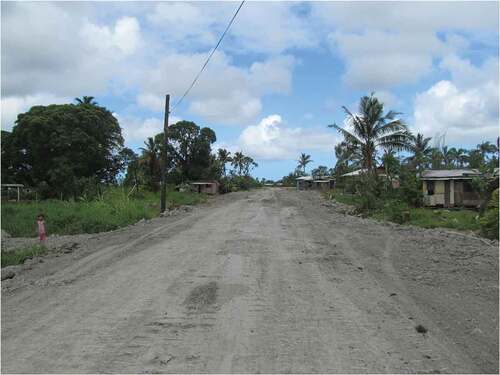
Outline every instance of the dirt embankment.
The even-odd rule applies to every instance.
[[[2,371],[7,372],[118,372],[149,373],[156,372],[189,373],[196,372],[419,373],[498,373],[498,248],[478,240],[440,231],[390,225],[347,215],[334,207],[325,207],[318,194],[287,189],[264,189],[218,198],[208,205],[175,217],[160,218],[114,232],[86,238],[73,251],[46,258],[43,263],[33,264],[13,279],[2,283]]]

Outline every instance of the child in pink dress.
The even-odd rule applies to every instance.
[[[43,214],[39,214],[37,218],[38,230],[39,240],[42,245],[45,245],[46,243],[46,233],[44,216]]]

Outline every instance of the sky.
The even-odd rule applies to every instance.
[[[294,170],[300,153],[310,154],[313,161],[308,170],[322,165],[335,166],[334,147],[342,138],[329,124],[344,124],[343,105],[356,112],[360,97],[374,92],[388,110],[398,111],[411,130],[437,139],[443,134],[448,145],[468,148],[486,140],[494,142],[499,133],[499,2],[258,2],[246,1],[232,27],[189,95],[170,114],[170,124],[184,119],[214,129],[217,135],[216,148],[221,147],[251,155],[259,165],[252,174],[275,180]],[[1,125],[3,130],[11,130],[18,115],[33,106],[74,102],[75,97],[94,96],[97,102],[112,111],[122,127],[126,145],[137,151],[146,138],[162,131],[165,94],[171,94],[171,104],[175,104],[194,78],[237,8],[240,2],[13,2],[1,1]]]

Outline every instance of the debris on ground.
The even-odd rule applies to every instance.
[[[415,327],[415,328],[418,333],[426,334],[429,331],[422,325],[420,324]]]
[[[16,272],[12,269],[14,268],[10,266],[2,269],[1,274],[1,281],[3,281],[7,279],[12,279],[16,274]]]

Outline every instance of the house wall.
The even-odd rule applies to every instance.
[[[468,192],[464,191],[464,180],[449,180],[450,188],[450,195],[449,206],[452,207],[458,206],[475,207],[482,203],[480,196],[477,192]],[[433,207],[434,206],[445,206],[445,180],[439,180],[434,182],[435,184],[434,195],[427,195],[427,181],[423,181],[424,205]]]
[[[444,200],[445,202],[444,196],[445,186],[444,181],[438,180],[439,181],[434,181],[434,195],[427,195],[427,181],[423,181],[423,183],[424,205],[429,206],[434,206],[443,205],[444,207]]]
[[[205,194],[210,194],[212,195],[217,194],[218,190],[218,187],[216,183],[212,183],[212,184],[203,185],[202,192],[207,193]]]
[[[312,188],[313,186],[313,185],[312,181],[301,180],[297,180],[297,189],[300,190],[308,190]]]
[[[197,192],[199,193],[203,193],[207,194],[214,195],[218,193],[218,184],[216,183],[209,183],[211,184],[198,185],[200,184],[194,185],[190,185],[192,186],[192,190]]]

